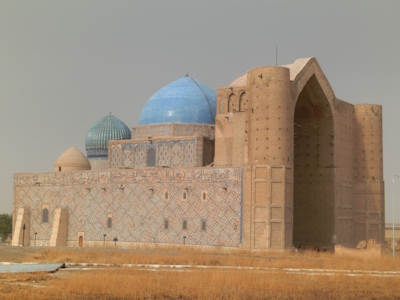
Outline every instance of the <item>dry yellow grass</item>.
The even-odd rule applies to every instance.
[[[295,253],[287,251],[265,252],[253,252],[245,250],[199,249],[186,247],[177,247],[173,248],[159,248],[154,250],[148,251],[141,249],[120,251],[114,249],[84,248],[72,250],[68,249],[47,248],[25,257],[25,261],[40,262],[63,262],[86,263],[129,264],[169,264],[219,266],[242,266],[265,267],[288,268],[313,268],[347,270],[400,271],[400,258],[393,259],[389,256],[384,256],[379,259],[375,259],[348,257],[340,257],[328,252],[327,253],[310,251],[306,253]]]
[[[280,271],[270,272],[264,271],[207,269],[201,270],[191,270],[183,272],[162,270],[156,271],[117,267],[113,269],[84,271],[60,271],[54,274],[0,274],[0,299],[400,299],[400,277],[374,277],[370,276],[350,277],[342,275],[325,276],[293,275]],[[392,270],[400,271],[400,259],[393,260],[390,256],[372,260],[368,259],[339,257],[329,253],[317,253],[313,252],[303,253],[279,252],[255,253],[237,250],[228,251],[177,247],[177,248],[161,248],[149,250],[141,249],[126,251],[115,249],[39,249],[34,253],[27,253],[21,260],[43,262],[76,262],[122,264],[129,263],[215,265],[240,266],[291,267],[333,269],[371,270],[387,271]]]
[[[56,279],[49,274],[39,275],[19,275],[19,282],[24,285],[4,284],[3,277],[0,286],[0,298],[5,299],[395,299],[400,297],[400,278],[352,277],[346,277],[341,275],[333,276],[290,275],[279,272],[274,273],[260,272],[208,270],[189,272],[142,271],[127,269],[105,271],[101,270],[76,273],[68,273],[66,277]],[[46,284],[47,288],[35,287],[26,285],[34,281],[41,286]]]

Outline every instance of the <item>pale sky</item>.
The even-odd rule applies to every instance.
[[[51,172],[55,161],[68,147],[75,146],[85,153],[85,138],[88,130],[95,122],[111,112],[130,127],[136,126],[140,112],[148,99],[162,87],[187,74],[213,88],[224,86],[253,67],[275,64],[275,47],[278,46],[278,64],[291,64],[298,58],[316,57],[338,98],[353,103],[373,103],[383,105],[384,157],[384,174],[386,183],[386,222],[392,222],[392,176],[400,173],[400,117],[400,1],[220,1],[54,1],[34,1],[0,0],[0,213],[10,213],[12,209],[12,179],[15,172]],[[400,179],[395,184],[396,222],[400,222]]]

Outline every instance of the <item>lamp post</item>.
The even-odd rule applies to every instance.
[[[37,232],[33,233],[35,234],[35,248],[36,246],[36,240]]]
[[[103,234],[104,240],[103,246],[105,246],[105,242],[106,234],[105,233]]]
[[[393,248],[393,260],[395,257],[395,206],[394,189],[394,182],[395,178],[399,178],[399,174],[398,176],[397,174],[393,176],[392,182],[392,186],[393,210],[393,222],[392,226],[393,236],[392,246]]]
[[[183,236],[184,246],[185,244],[186,236]]]
[[[24,222],[23,227],[23,241],[22,246],[24,246],[24,234],[26,227]]]

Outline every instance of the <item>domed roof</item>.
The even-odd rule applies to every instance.
[[[54,165],[54,172],[65,171],[74,171],[87,170],[91,170],[91,166],[90,163],[84,154],[79,150],[75,147],[73,146],[68,149],[63,153],[61,155],[56,161]]]
[[[188,76],[185,76],[164,87],[153,95],[147,102],[140,115],[138,125],[170,123],[215,124],[216,104],[217,93],[202,83]]]
[[[120,140],[124,137],[126,139],[131,139],[131,132],[129,128],[120,120],[114,116],[110,114],[106,116],[94,124],[89,130],[86,137],[86,149],[89,159],[91,154],[98,153],[99,151],[107,153],[108,149],[108,140]]]
[[[229,86],[235,87],[246,86],[247,84],[247,71],[245,74],[237,78],[233,81],[232,82]]]

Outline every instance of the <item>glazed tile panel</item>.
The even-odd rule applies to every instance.
[[[187,244],[237,247],[241,244],[242,174],[242,168],[190,168],[165,170],[143,169],[97,172],[57,173],[14,174],[14,215],[18,207],[30,208],[30,239],[34,239],[34,232],[37,232],[37,240],[50,240],[55,208],[59,207],[68,209],[68,241],[77,241],[78,232],[84,232],[85,241],[102,241],[105,233],[107,241],[117,237],[120,242],[148,242],[181,244],[185,235]],[[49,223],[42,223],[42,204],[49,204]],[[112,229],[107,228],[107,214],[112,214]],[[206,231],[201,230],[201,222],[206,220]],[[168,230],[163,229],[165,219],[169,222]],[[183,231],[182,226],[184,219],[187,223],[187,229]],[[207,199],[203,201],[203,192],[207,192]],[[183,192],[187,192],[187,199],[183,200]]]
[[[154,149],[156,153],[155,158],[155,166],[186,166],[199,167],[203,165],[203,137],[195,137],[197,138],[178,139],[155,141],[138,141],[134,142],[130,141],[114,141],[109,143],[109,164],[110,168],[141,168],[151,166],[147,164],[148,158],[149,150]]]

